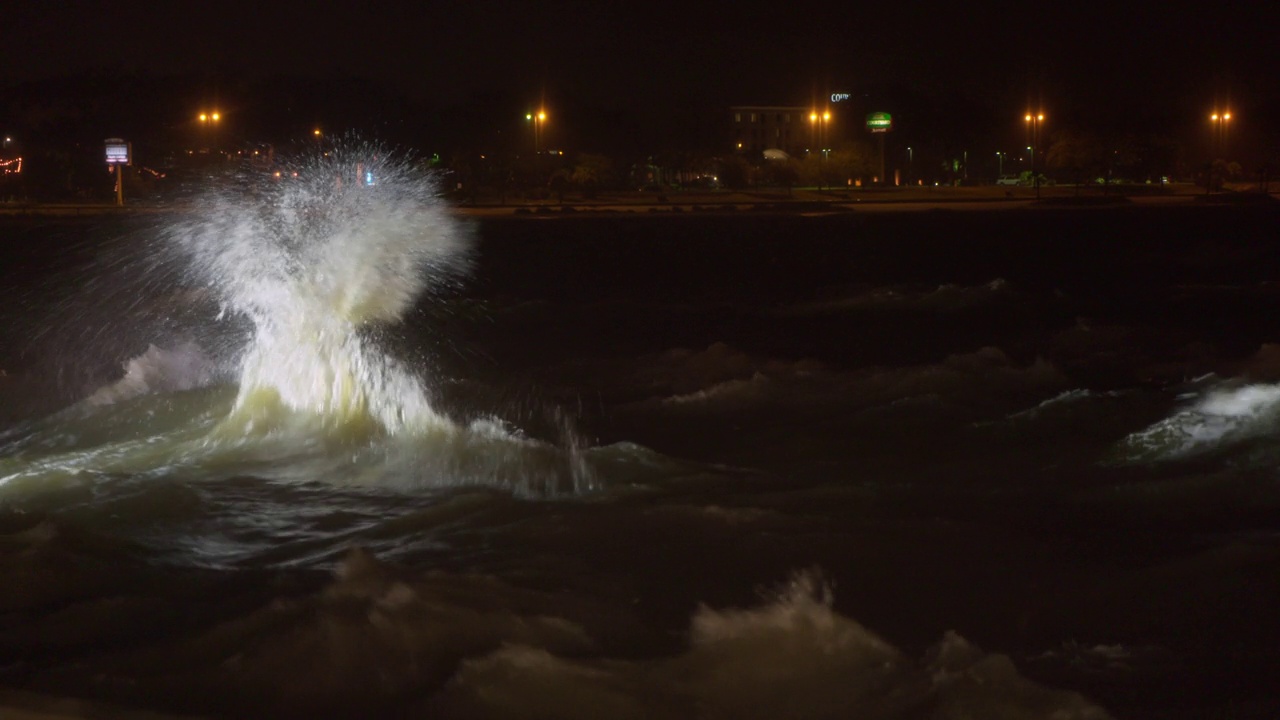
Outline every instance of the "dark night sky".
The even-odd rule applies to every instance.
[[[5,11],[6,40],[0,43],[0,81],[7,83],[93,70],[128,70],[144,74],[221,73],[358,76],[368,78],[440,105],[458,104],[477,94],[559,98],[602,107],[803,103],[814,93],[898,86],[929,95],[958,94],[973,102],[1020,112],[1030,98],[1039,97],[1060,117],[1108,114],[1150,117],[1197,114],[1214,104],[1214,94],[1273,114],[1280,71],[1278,3],[1034,2],[1005,3],[825,2],[632,2],[620,0],[468,1],[399,3],[293,2],[221,0],[209,3],[165,2],[24,2]]]

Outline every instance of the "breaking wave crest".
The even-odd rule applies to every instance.
[[[438,485],[489,483],[537,494],[587,489],[592,483],[571,418],[560,417],[559,437],[539,442],[494,417],[455,421],[432,406],[427,368],[404,363],[388,353],[378,339],[420,301],[457,286],[468,269],[473,244],[470,229],[450,214],[431,176],[411,161],[376,145],[348,142],[307,158],[275,176],[251,172],[215,188],[161,233],[161,248],[182,271],[184,284],[212,296],[221,308],[214,322],[248,324],[247,343],[230,357],[215,363],[193,342],[166,348],[153,346],[124,364],[124,377],[97,390],[75,408],[18,443],[0,471],[0,483],[31,477],[73,478],[88,472],[147,472],[175,466],[276,477]],[[210,387],[195,404],[174,395]],[[161,411],[165,407],[183,407],[191,415]],[[235,388],[228,407],[223,389]]]
[[[425,430],[443,422],[427,401],[421,379],[371,345],[368,331],[399,320],[422,294],[449,285],[466,271],[471,244],[465,227],[449,216],[430,179],[381,148],[364,145],[340,146],[330,153],[310,158],[282,180],[261,178],[242,189],[219,191],[189,223],[178,224],[167,234],[171,244],[188,258],[193,276],[216,290],[224,311],[247,318],[253,324],[253,338],[241,361],[238,396],[230,421],[236,431],[256,431],[273,413],[273,405],[318,417],[330,425],[363,425],[392,434]]]
[[[1136,462],[1179,459],[1222,449],[1254,439],[1273,435],[1280,426],[1280,385],[1264,384],[1249,384],[1241,386],[1217,386],[1196,394],[1193,400],[1166,418],[1125,438],[1120,445],[1120,453],[1129,461]]]

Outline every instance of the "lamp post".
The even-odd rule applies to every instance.
[[[1003,160],[1005,153],[998,151],[995,153],[998,159],[998,179],[1003,176]]]
[[[534,143],[534,150],[535,156],[540,152],[540,137],[542,126],[545,122],[547,117],[545,110],[540,110],[535,113],[526,113],[526,120],[531,123],[533,129]]]
[[[1035,113],[1027,113],[1024,118],[1029,130],[1031,143],[1029,148],[1030,152],[1031,168],[1037,201],[1040,199],[1040,189],[1039,176],[1036,170],[1035,159],[1035,149],[1038,143],[1040,130],[1045,117],[1042,111]]]
[[[811,135],[816,137],[822,158],[819,176],[819,190],[823,190],[825,178],[825,163],[830,149],[826,147],[827,133],[827,128],[832,116],[829,110],[819,113],[815,110],[811,112],[809,117],[811,124]]]
[[[540,143],[542,131],[547,118],[545,109],[541,109],[526,114],[526,121],[531,125],[533,133],[534,151],[532,170],[535,186],[541,185],[542,175],[540,151]]]
[[[212,136],[213,144],[216,149],[216,129],[221,119],[220,111],[215,110],[210,111],[203,111],[198,114],[197,118],[202,127]]]
[[[1229,110],[1211,112],[1210,118],[1211,136],[1210,158],[1206,173],[1206,194],[1208,194],[1212,185],[1212,181],[1214,164],[1217,159],[1225,159],[1226,134],[1232,115]]]
[[[1211,152],[1225,155],[1226,135],[1228,125],[1232,118],[1230,111],[1225,111],[1221,112],[1215,112],[1210,115],[1212,134]]]

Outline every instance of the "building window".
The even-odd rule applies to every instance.
[[[734,121],[737,123],[741,123],[742,121],[742,116],[740,112],[739,113],[735,113],[734,117]]]

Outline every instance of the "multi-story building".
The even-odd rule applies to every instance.
[[[758,154],[770,150],[781,150],[792,156],[799,156],[816,143],[815,122],[810,119],[811,111],[805,107],[774,106],[734,106],[730,107],[733,151],[744,154]]]

